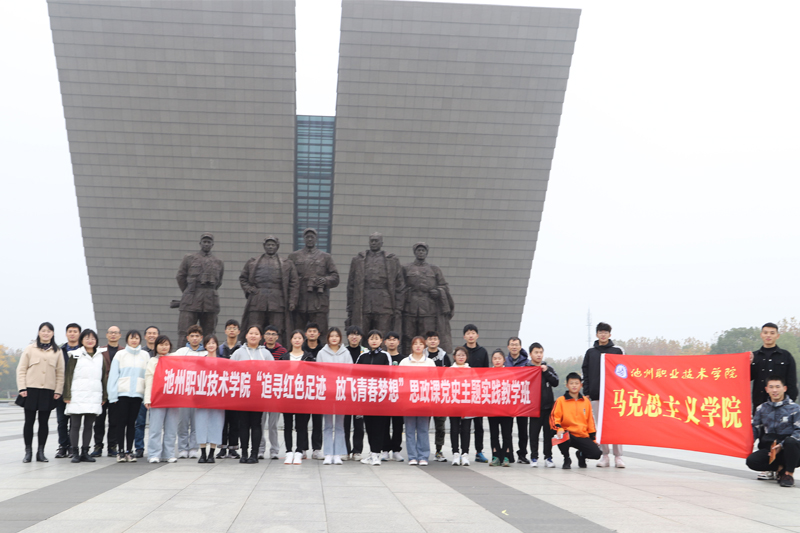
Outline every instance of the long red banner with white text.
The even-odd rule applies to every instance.
[[[750,370],[750,353],[692,356],[645,356],[605,354],[601,370],[602,390],[600,413],[594,413],[598,418],[598,441],[604,444],[630,444],[691,450],[746,458],[752,450],[753,440],[751,425]]]
[[[350,414],[373,416],[445,416],[468,417],[497,416],[539,417],[541,392],[541,372],[539,367],[461,369],[452,367],[420,367],[337,364],[308,362],[266,361],[234,361],[218,358],[183,356],[166,356],[159,359],[153,380],[151,399],[153,408],[186,407],[248,411],[296,413]]]

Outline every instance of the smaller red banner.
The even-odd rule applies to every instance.
[[[598,441],[604,444],[629,444],[690,450],[745,458],[752,452],[753,442],[751,423],[750,374],[750,353],[692,356],[646,356],[605,354],[601,370],[602,390],[600,413],[596,413],[598,420]]]
[[[447,416],[470,417],[494,416],[513,417],[538,417],[540,412],[541,372],[540,367],[463,369],[451,367],[422,367],[335,364],[310,362],[265,361],[232,361],[220,358],[181,356],[166,356],[159,360],[153,380],[151,397],[152,405],[157,408],[188,407],[263,412],[353,414],[372,416]]]

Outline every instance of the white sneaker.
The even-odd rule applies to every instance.
[[[362,454],[358,453],[353,453],[352,456],[352,460],[355,461],[361,461],[362,459]]]
[[[757,478],[759,480],[774,480],[775,478],[775,472],[773,471],[767,471],[763,472],[759,472]]]
[[[397,462],[404,462],[404,457],[399,453],[401,452],[394,452],[392,455],[392,459]]]
[[[333,464],[336,465],[341,465],[343,464],[342,457],[339,455],[334,455],[333,458]]]
[[[189,457],[189,452],[185,450],[179,452],[178,457],[180,459],[184,459]]]
[[[363,464],[366,464],[371,465],[372,463],[372,459],[371,454],[364,454],[363,458],[359,461]]]
[[[276,453],[270,455],[270,459],[273,460],[279,459],[279,455]]]
[[[538,466],[538,459],[531,459],[530,462],[530,467],[535,468],[539,467]]]
[[[264,460],[265,458],[265,454],[263,453],[259,453],[257,456],[258,459],[260,460]]]
[[[382,451],[380,455],[380,460],[383,461],[388,461],[389,459],[389,452],[387,451]]]
[[[332,460],[332,456],[330,455],[325,455],[324,458],[323,465],[331,465],[333,461]]]
[[[423,459],[419,461],[419,466],[426,466],[428,465],[428,461]]]
[[[414,459],[410,460],[409,459],[408,465],[410,466],[414,466],[418,465],[418,464],[417,460],[412,460]]]
[[[468,458],[468,453],[463,453],[461,457],[461,465],[464,466],[470,466],[469,457]]]
[[[381,464],[381,457],[379,454],[375,453],[376,454],[373,454],[372,462],[372,466],[380,466]]]
[[[623,457],[615,456],[615,467],[618,468],[625,468],[626,466],[622,458]]]
[[[605,468],[610,466],[610,464],[609,457],[606,455],[602,455],[596,466],[598,467]]]
[[[453,467],[454,466],[458,466],[461,465],[461,455],[457,453],[455,455],[454,453],[454,458],[452,462]]]
[[[304,457],[304,453],[302,452],[295,452],[294,455],[293,461],[292,465],[301,465]]]
[[[177,458],[173,457],[171,457],[166,461],[169,463],[175,463],[177,462]]]
[[[552,458],[546,458],[545,461],[545,467],[548,468],[554,468],[556,467],[554,462],[553,462]]]
[[[149,459],[149,463],[159,463],[159,458],[155,457]]]
[[[188,458],[190,458],[195,459],[200,457],[200,455],[199,450],[195,449],[191,450],[190,450],[188,454]]]
[[[350,455],[348,454],[346,454],[342,456],[339,456],[341,461],[349,461],[350,459]]]
[[[312,459],[319,460],[323,460],[325,456],[321,450],[313,450],[312,457]]]
[[[285,456],[285,460],[284,463],[285,465],[289,465],[293,464],[295,455],[293,452],[287,452]]]

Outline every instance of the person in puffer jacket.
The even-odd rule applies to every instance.
[[[63,399],[66,404],[65,415],[70,416],[70,442],[72,450],[72,463],[87,462],[97,462],[89,453],[95,418],[102,413],[102,406],[107,400],[107,389],[108,367],[102,354],[97,351],[98,340],[97,335],[92,329],[86,329],[81,332],[78,343],[78,349],[67,351],[67,361]],[[78,452],[81,423],[83,423],[83,447]]]
[[[344,433],[344,421],[345,415],[339,414],[323,414],[323,448],[324,458],[323,465],[339,465],[343,464],[341,457],[347,454]],[[317,363],[326,363],[353,364],[352,357],[348,349],[343,343],[343,338],[341,330],[335,326],[328,331],[326,345],[321,349],[316,358]]]
[[[783,487],[792,487],[794,483],[793,472],[800,464],[800,406],[792,401],[787,395],[787,388],[785,378],[778,374],[770,376],[767,380],[766,390],[771,399],[758,406],[752,420],[754,438],[759,440],[758,449],[747,458],[746,463],[750,469],[761,472],[768,471],[776,472],[779,485]],[[775,454],[774,460],[770,461],[771,452]]]
[[[115,412],[117,419],[117,441],[120,448],[117,462],[136,462],[133,452],[133,448],[135,432],[135,423],[145,394],[145,375],[150,356],[148,352],[141,349],[141,334],[136,330],[130,330],[126,336],[126,348],[117,353],[111,364],[108,379],[108,394],[109,402],[117,404]],[[123,444],[125,453],[123,454]]]

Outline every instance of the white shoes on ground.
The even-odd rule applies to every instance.
[[[149,459],[149,463],[160,463],[159,458],[155,457]]]
[[[177,458],[173,457],[169,457],[171,458],[167,459],[167,463],[175,463],[177,462]]]
[[[419,466],[426,466],[428,465],[428,461],[423,459],[419,461]]]
[[[404,462],[404,458],[401,454],[400,452],[393,452],[391,456],[392,460],[393,460],[397,462]]]
[[[453,466],[457,466],[461,465],[461,455],[457,453],[455,453],[454,456],[452,463]]]
[[[200,455],[199,450],[195,449],[193,449],[188,452],[188,458],[190,458],[195,459],[200,457]]]
[[[412,460],[414,459],[410,460],[409,459],[408,465],[411,466],[417,466],[418,464],[417,460]]]
[[[388,461],[389,459],[389,453],[391,453],[387,451],[383,451],[380,455],[380,460],[383,461]]]
[[[538,466],[538,459],[534,458],[530,459],[530,467],[533,468],[537,468]]]
[[[606,455],[602,455],[596,466],[602,468],[606,468],[610,466],[610,464],[609,457]]]
[[[470,466],[470,463],[468,453],[463,453],[461,457],[461,465],[464,466]]]
[[[320,450],[313,450],[312,457],[312,459],[317,460],[323,460],[324,458],[323,452]]]
[[[304,452],[295,452],[294,454],[293,461],[292,465],[301,465],[304,457]]]
[[[372,455],[372,460],[371,465],[374,466],[380,466],[381,464],[382,459],[380,454],[375,453],[373,454]]]
[[[342,465],[343,463],[342,457],[339,455],[334,455],[333,458],[333,464],[336,465]]]
[[[552,459],[553,458],[546,458],[545,461],[545,467],[548,468],[555,468],[556,466]]]
[[[333,461],[332,456],[330,455],[325,455],[324,458],[323,465],[332,465]]]
[[[360,453],[353,453],[352,456],[352,460],[355,461],[361,461],[362,459],[362,454]]]
[[[618,468],[625,468],[626,466],[621,456],[615,456],[615,467]]]
[[[287,452],[285,456],[285,460],[284,463],[286,465],[290,465],[294,463],[295,453],[293,452]]]
[[[184,459],[189,457],[189,451],[183,450],[178,453],[178,458],[180,459]]]

